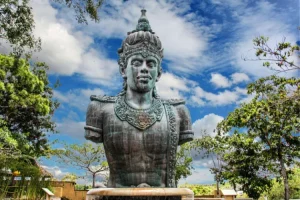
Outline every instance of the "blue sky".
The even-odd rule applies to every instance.
[[[191,112],[195,137],[199,137],[202,129],[213,135],[213,129],[224,117],[241,103],[249,101],[252,97],[246,94],[246,85],[260,77],[275,73],[262,67],[262,63],[258,61],[245,61],[241,58],[255,58],[252,39],[261,35],[268,36],[270,40],[269,44],[273,47],[284,38],[292,43],[300,40],[298,27],[300,19],[300,0],[294,0],[277,1],[273,0],[205,0],[201,1],[183,0],[129,0],[124,2],[120,0],[113,0],[105,1],[100,11],[100,23],[91,22],[87,25],[78,24],[75,19],[74,14],[70,9],[46,0],[31,0],[36,26],[34,34],[42,39],[42,51],[33,55],[33,59],[46,62],[50,67],[49,75],[52,85],[59,78],[61,86],[55,90],[54,96],[62,103],[54,115],[59,134],[49,136],[50,141],[56,139],[70,143],[82,143],[86,141],[84,137],[85,113],[89,101],[89,95],[96,94],[116,95],[121,89],[122,82],[117,63],[117,50],[128,32],[134,30],[142,8],[146,9],[152,29],[160,38],[164,47],[163,74],[157,86],[160,96],[164,98],[184,98]],[[213,183],[213,177],[210,173],[208,168],[211,164],[211,160],[203,160],[196,158],[193,164],[195,169],[192,176],[180,182],[201,183]],[[68,172],[74,172],[74,168],[62,165],[51,159],[41,161],[43,166],[59,178]],[[8,50],[8,46],[0,46],[0,51],[5,54]],[[283,76],[299,76],[295,71]]]

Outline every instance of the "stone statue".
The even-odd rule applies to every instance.
[[[192,140],[194,135],[191,129],[191,121],[189,112],[183,100],[164,100],[159,98],[156,89],[155,84],[160,78],[162,71],[161,63],[163,56],[163,49],[160,40],[151,29],[149,22],[145,15],[146,11],[143,9],[135,31],[129,32],[121,47],[118,51],[119,57],[119,66],[120,72],[124,80],[123,89],[117,96],[91,96],[91,102],[88,107],[86,119],[85,134],[85,138],[94,142],[104,144],[106,155],[110,170],[110,174],[108,183],[108,187],[114,188],[127,187],[176,187],[175,182],[175,167],[177,146]]]

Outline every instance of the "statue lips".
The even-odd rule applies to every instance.
[[[140,82],[147,83],[150,81],[148,80],[152,80],[152,77],[148,75],[140,75],[142,76],[137,76],[137,78]]]

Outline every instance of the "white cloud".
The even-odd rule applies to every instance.
[[[195,138],[199,138],[203,135],[203,131],[206,131],[206,135],[207,134],[211,136],[215,136],[216,135],[216,131],[215,131],[217,124],[223,120],[224,118],[221,116],[217,115],[213,113],[209,113],[211,114],[206,115],[202,118],[195,121],[192,126],[195,134]]]
[[[100,89],[96,88],[94,89],[77,89],[68,91],[63,93],[56,90],[54,92],[54,98],[58,99],[58,101],[64,104],[65,103],[66,103],[70,106],[75,107],[82,111],[86,111],[88,105],[90,101],[90,96],[93,95],[104,95],[104,91]]]
[[[57,166],[51,166],[41,165],[41,167],[45,169],[48,172],[54,176],[54,178],[58,179],[60,180],[63,176],[67,174],[67,172],[63,172],[61,168]]]
[[[57,127],[57,131],[58,130],[60,134],[65,135],[67,135],[73,138],[75,138],[82,141],[83,140],[85,140],[84,136],[85,130],[84,132],[84,127],[86,123],[85,121],[80,122],[71,120],[69,119],[65,119],[60,122],[56,123]]]
[[[252,40],[256,37],[262,35],[269,37],[270,39],[268,43],[271,49],[275,48],[277,43],[282,41],[285,36],[287,41],[293,42],[297,41],[296,35],[293,27],[291,27],[291,23],[286,23],[286,13],[287,11],[279,12],[277,4],[264,1],[257,1],[254,6],[243,9],[243,12],[235,17],[238,21],[235,28],[236,35],[235,40],[231,49],[230,53],[233,59],[232,65],[237,67],[240,70],[256,77],[260,77],[270,75],[276,73],[268,68],[262,67],[262,61],[244,61],[241,57],[249,59],[255,59],[255,53],[254,46]],[[280,75],[288,76],[295,75],[296,72],[291,72]],[[273,67],[277,68],[275,65]]]
[[[196,106],[210,105],[215,106],[222,106],[231,104],[235,103],[240,99],[245,97],[244,90],[241,90],[243,89],[236,87],[233,91],[227,90],[220,92],[217,93],[217,94],[205,91],[199,86],[198,86],[194,88],[193,91],[194,92],[190,99],[192,103]]]
[[[184,94],[189,93],[190,91],[190,87],[192,87],[196,85],[197,84],[193,81],[185,79],[186,78],[179,77],[173,74],[169,73],[163,73],[160,79],[157,83],[156,85],[157,85],[158,94],[163,98],[169,99],[176,98],[184,98]]]
[[[247,74],[243,73],[235,73],[231,75],[232,84],[238,84],[236,83],[246,82],[250,80],[250,79]]]
[[[217,87],[222,88],[226,88],[231,86],[231,84],[229,80],[229,79],[222,75],[218,73],[212,73],[211,76],[211,78],[210,82],[214,84]]]
[[[105,56],[103,51],[96,50],[91,47],[93,43],[93,38],[83,31],[76,30],[77,23],[75,24],[70,23],[61,18],[59,20],[56,16],[58,15],[58,11],[51,6],[48,0],[34,0],[30,2],[33,9],[35,24],[34,34],[42,39],[42,51],[34,54],[32,59],[45,62],[50,66],[50,72],[65,75],[71,75],[78,73],[84,76],[86,81],[99,84],[108,85],[113,85],[116,81],[115,76],[118,72],[117,61],[113,61]],[[69,12],[72,9],[68,9]]]
[[[96,24],[94,23],[89,23],[89,25],[82,30],[88,35],[95,37],[108,38],[117,38],[122,40],[126,37],[126,33],[135,29],[138,20],[141,14],[140,11],[143,7],[147,8],[147,16],[153,31],[160,37],[164,50],[164,59],[169,60],[168,68],[178,71],[189,73],[192,73],[211,63],[211,59],[204,53],[208,48],[208,42],[213,32],[217,32],[220,28],[216,26],[213,28],[204,24],[198,25],[200,23],[195,15],[191,15],[189,2],[182,2],[180,7],[176,2],[160,1],[143,1],[134,0],[121,3],[118,1],[111,1],[109,6],[104,5],[100,14],[101,22]]]
[[[195,168],[197,169],[193,170],[192,175],[187,177],[186,179],[180,179],[179,181],[179,185],[186,184],[184,183],[195,184],[210,184],[214,182],[214,175],[212,174],[211,173],[208,168]]]
[[[235,84],[241,83],[244,82],[248,82],[250,79],[247,74],[243,73],[235,73],[230,76],[231,79],[229,79],[226,77],[218,73],[211,73],[211,77],[210,82],[218,88],[227,88]]]

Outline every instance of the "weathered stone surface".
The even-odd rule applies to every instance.
[[[162,73],[161,62],[163,55],[163,49],[160,40],[152,31],[148,20],[145,15],[146,11],[142,9],[142,15],[138,23],[137,29],[129,33],[127,37],[118,51],[120,71],[124,80],[123,89],[117,96],[91,96],[91,100],[87,112],[85,131],[85,135],[86,139],[99,143],[103,142],[110,171],[108,187],[113,188],[140,187],[176,187],[175,182],[175,164],[177,146],[189,141],[193,140],[193,132],[191,126],[190,114],[183,100],[162,100],[157,93],[155,85]]]

